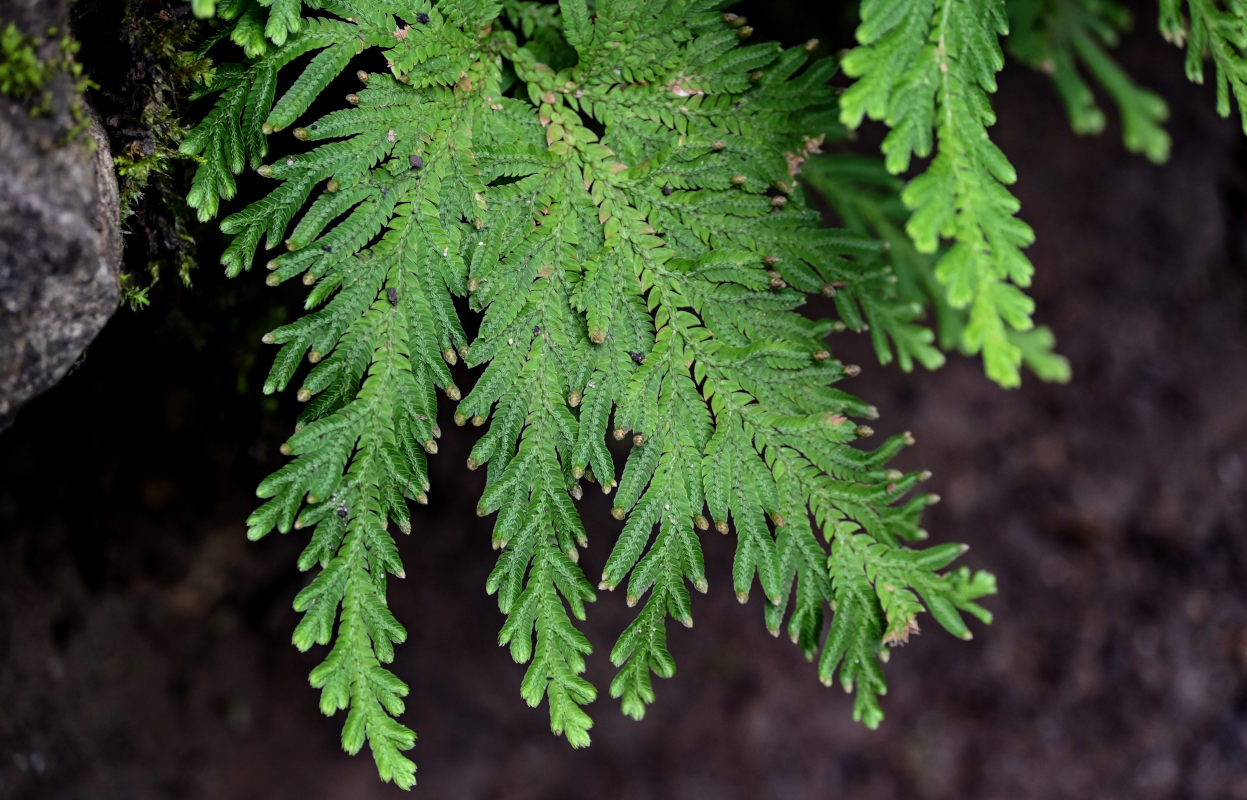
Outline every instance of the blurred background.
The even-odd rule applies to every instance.
[[[400,544],[408,579],[392,583],[390,605],[409,632],[394,669],[412,688],[405,721],[417,730],[418,794],[426,798],[755,800],[815,798],[1247,798],[1247,146],[1237,120],[1216,117],[1212,87],[1186,83],[1181,54],[1156,34],[1152,4],[1141,4],[1135,29],[1118,52],[1124,67],[1170,102],[1173,154],[1160,168],[1123,151],[1115,124],[1099,138],[1075,137],[1046,77],[1011,63],[1001,78],[994,137],[1018,169],[1022,215],[1035,229],[1037,319],[1052,327],[1075,372],[1073,382],[1004,392],[983,378],[979,363],[955,358],[938,373],[909,374],[878,366],[864,337],[834,336],[832,352],[865,368],[846,388],[880,407],[879,433],[912,430],[918,441],[898,467],[934,471],[929,487],[945,499],[926,518],[934,540],[970,543],[964,563],[996,572],[1002,593],[986,603],[997,619],[967,643],[930,629],[892,655],[883,726],[872,733],[851,721],[851,698],[822,686],[795,646],[766,635],[758,598],[741,607],[730,592],[731,540],[705,538],[710,595],[694,597],[695,629],[668,628],[678,675],[656,683],[658,699],[640,724],[623,718],[605,692],[594,705],[593,747],[573,752],[517,694],[523,669],[494,644],[501,618],[483,586],[494,561],[488,521],[473,513],[483,476],[461,468],[477,431],[441,421],[446,434],[432,463],[433,498]],[[308,579],[293,568],[304,541],[298,533],[249,544],[243,533],[257,481],[283,461],[276,449],[294,424],[294,398],[262,399],[258,391],[270,359],[258,337],[301,305],[299,289],[267,290],[256,272],[228,284],[213,265],[219,243],[203,234],[193,290],[166,279],[153,288],[149,310],[118,312],[68,379],[27,406],[0,439],[0,798],[26,799],[387,798],[401,793],[378,782],[370,757],[347,758],[337,745],[341,719],[323,719],[305,676],[324,654],[299,654],[288,642],[296,621],[290,601]],[[817,32],[798,2],[743,5],[759,35],[795,44],[817,33],[830,51],[851,44],[851,25],[830,14]],[[610,682],[609,644],[629,618],[620,595],[603,593],[591,609],[589,679],[602,688]],[[619,528],[597,492],[586,494],[589,574],[601,567]],[[103,45],[79,29],[86,71],[106,72]],[[878,131],[856,145],[869,153]]]

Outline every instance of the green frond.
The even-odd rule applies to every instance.
[[[881,145],[887,166],[894,175],[907,171],[912,159],[935,155],[926,170],[907,184],[901,197],[913,214],[905,227],[920,253],[935,253],[944,239],[952,242],[934,268],[950,306],[969,313],[960,344],[969,352],[982,354],[987,375],[1006,387],[1020,384],[1021,351],[1009,340],[1009,330],[1029,330],[1034,303],[1020,290],[1029,285],[1033,267],[1022,251],[1034,240],[1031,229],[1015,216],[1020,204],[1007,188],[1017,177],[1005,155],[992,143],[986,130],[996,121],[988,97],[996,88],[996,74],[1004,64],[998,39],[1008,31],[1004,0],[881,0],[863,3],[857,47],[844,56],[842,68],[857,81],[841,97],[840,119],[854,128],[866,117],[887,122],[891,130]]]
[[[329,8],[336,11],[354,4],[322,0],[192,0],[192,9],[196,17],[203,19],[217,17],[231,23],[230,39],[242,49],[247,57],[253,58],[265,55],[273,46],[280,47],[293,35],[302,31],[305,20],[301,17],[305,3],[309,8]]]
[[[710,528],[737,535],[732,588],[743,603],[758,582],[768,628],[777,633],[784,619],[803,652],[858,687],[857,717],[874,724],[884,683],[874,656],[924,610],[961,636],[960,610],[984,617],[974,600],[992,589],[987,578],[941,572],[959,550],[909,551],[904,543],[925,537],[917,518],[932,498],[912,491],[924,476],[886,468],[908,436],[861,448],[877,410],[837,385],[858,372],[832,356],[825,339],[834,330],[870,328],[881,358],[939,365],[911,285],[941,272],[890,258],[877,225],[825,229],[795,176],[842,129],[829,83],[835,64],[810,60],[808,47],[742,43],[753,31],[714,1],[565,0],[555,7],[514,0],[445,0],[383,10],[365,0],[221,2],[218,12],[257,52],[248,66],[223,68],[217,103],[185,147],[204,158],[191,200],[208,217],[234,192],[233,176],[249,166],[273,182],[270,193],[221,222],[232,239],[222,259],[230,275],[249,269],[258,247],[285,248],[267,262],[272,286],[299,276],[309,288],[305,315],[264,337],[280,347],[264,391],[281,391],[294,382],[305,412],[283,451],[293,459],[261,484],[248,535],[312,528],[298,566],[320,571],[298,598],[297,647],[332,646],[312,677],[326,714],[347,710],[342,744],[351,753],[370,743],[382,777],[406,787],[414,781],[411,731],[397,722],[406,688],[386,667],[406,633],[385,607],[388,579],[405,575],[388,523],[410,531],[409,501],[428,502],[427,454],[437,453],[437,389],[456,403],[455,422],[483,428],[467,466],[487,470],[477,513],[496,516],[491,542],[500,556],[485,584],[505,618],[498,639],[526,669],[519,691],[529,705],[547,704],[551,729],[577,747],[588,744],[595,688],[582,676],[592,645],[576,626],[597,594],[577,562],[588,537],[575,505],[589,482],[614,495],[613,515],[624,522],[597,588],[619,589],[640,612],[613,646],[611,695],[636,719],[656,696],[650,675],[672,676],[666,618],[693,625],[691,588],[707,592],[700,536]],[[1023,311],[1004,277],[943,275],[1018,328]],[[971,224],[992,241],[1017,230],[998,184]],[[362,66],[346,107],[307,118],[340,75]],[[834,295],[839,321],[812,320],[796,312],[807,294]],[[981,93],[998,65],[966,58],[967,78]],[[460,360],[479,371],[473,389],[463,397],[448,368]],[[632,442],[622,473],[616,470],[607,438]],[[470,344],[455,299],[480,321]],[[1004,171],[982,147],[967,151],[973,163]],[[972,310],[966,335],[991,338]],[[290,153],[265,162],[269,141]]]

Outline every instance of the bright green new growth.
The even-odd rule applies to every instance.
[[[53,113],[53,92],[50,85],[58,75],[65,74],[72,82],[72,98],[69,108],[73,123],[62,140],[69,143],[84,134],[89,124],[80,102],[82,93],[96,85],[83,74],[82,66],[74,59],[80,44],[68,34],[59,33],[56,28],[49,28],[40,34],[28,36],[13,21],[9,21],[0,31],[0,96],[13,100],[24,106],[29,115],[36,117]]]
[[[189,201],[207,219],[236,191],[233,176],[249,165],[278,183],[269,195],[221,223],[234,238],[222,258],[231,276],[249,268],[259,243],[287,250],[269,262],[271,285],[300,276],[310,288],[306,316],[264,337],[282,346],[264,391],[284,390],[306,357],[312,364],[297,393],[308,405],[284,450],[294,459],[262,483],[248,535],[313,528],[299,568],[322,570],[296,598],[295,646],[333,645],[311,676],[326,714],[348,709],[342,744],[352,754],[369,743],[383,779],[411,787],[413,731],[398,722],[407,688],[386,666],[407,634],[385,605],[388,579],[405,576],[387,523],[411,530],[407,501],[427,502],[426,454],[437,452],[436,389],[458,403],[455,422],[487,426],[468,464],[488,468],[479,514],[497,514],[492,542],[501,555],[486,584],[506,618],[498,638],[527,669],[520,692],[531,706],[547,701],[552,727],[574,746],[588,745],[595,688],[582,677],[591,645],[576,626],[597,592],[577,562],[589,538],[575,507],[585,480],[614,493],[614,516],[625,521],[597,584],[641,609],[610,651],[618,671],[609,689],[626,714],[639,719],[655,695],[650,675],[672,676],[666,618],[692,625],[689,588],[707,591],[699,532],[737,533],[732,589],[743,603],[758,584],[769,631],[787,630],[826,681],[856,691],[854,717],[873,727],[881,721],[881,654],[916,631],[923,608],[955,636],[970,638],[961,613],[991,619],[975,600],[995,590],[990,575],[946,568],[965,548],[951,543],[918,550],[920,511],[937,498],[911,492],[926,473],[904,474],[885,465],[912,438],[896,435],[871,452],[854,445],[872,432],[848,417],[875,417],[875,409],[832,385],[858,371],[830,356],[823,338],[837,327],[870,328],[880,355],[937,366],[941,357],[875,239],[857,232],[822,228],[794,176],[838,126],[829,61],[809,62],[808,48],[745,43],[753,29],[710,2],[565,1],[556,9],[536,3],[461,0],[393,6],[356,0],[305,2],[322,16],[293,17],[297,3],[220,3],[222,15],[265,30],[270,43],[247,65],[220,66],[217,105],[183,145],[203,158]],[[359,66],[362,85],[340,109],[306,120],[308,110],[334,78]],[[841,322],[813,321],[795,312],[807,293],[834,296]],[[483,373],[463,398],[447,367],[462,359]],[[452,300],[462,296],[483,319],[470,343]],[[304,68],[276,101],[280,70],[302,55]],[[616,471],[607,436],[633,443],[621,473]],[[286,132],[291,153],[263,164],[271,137]],[[989,294],[1009,298],[1003,278]]]
[[[886,166],[894,175],[907,171],[912,158],[936,154],[927,169],[906,186],[901,197],[913,213],[906,228],[920,253],[935,253],[942,238],[953,241],[937,262],[936,274],[953,309],[968,309],[968,322],[963,331],[963,344],[969,353],[982,353],[987,375],[1006,387],[1020,385],[1021,348],[1010,339],[1010,332],[1031,330],[1033,302],[1018,288],[1028,286],[1034,269],[1022,251],[1034,240],[1031,228],[1015,216],[1020,204],[1006,188],[1017,180],[1013,167],[988,137],[987,129],[996,121],[987,96],[996,90],[996,75],[1005,62],[997,39],[1009,29],[1003,0],[864,0],[856,38],[860,45],[843,58],[845,74],[858,79],[841,98],[841,120],[853,129],[866,117],[885,121],[892,129],[883,144]]]
[[[34,38],[23,35],[15,23],[10,21],[0,32],[0,96],[23,100],[33,98],[43,90],[45,84],[56,73],[57,65],[41,62],[35,46],[39,43]]]

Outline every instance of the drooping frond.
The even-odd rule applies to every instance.
[[[915,361],[932,370],[944,365],[944,350],[956,350],[961,344],[965,315],[950,307],[933,271],[938,256],[918,252],[903,227],[910,214],[899,197],[904,182],[887,171],[879,159],[847,153],[830,153],[813,158],[803,167],[801,178],[825,199],[841,223],[849,230],[879,240],[886,247],[881,256],[888,269],[876,271],[878,277],[868,292],[858,292],[879,362],[887,365],[893,358],[893,350],[902,369],[909,371]],[[936,338],[919,320],[930,305],[934,310]]]
[[[969,352],[982,354],[987,375],[1004,386],[1019,386],[1022,351],[1010,338],[1010,331],[1030,330],[1033,302],[1020,290],[1029,285],[1034,268],[1022,251],[1034,240],[1031,228],[1016,216],[1020,204],[1007,188],[1017,180],[1013,167],[986,132],[996,120],[988,96],[996,90],[996,74],[1005,63],[998,39],[1009,30],[1004,0],[864,0],[856,47],[841,61],[846,74],[858,80],[841,97],[841,120],[853,129],[866,117],[887,122],[891,130],[882,145],[888,170],[896,175],[908,170],[914,157],[935,156],[925,171],[910,181],[901,194],[912,214],[906,229],[921,253],[936,253],[942,239],[952,241],[937,262],[936,274],[952,307],[969,311],[961,342]]]
[[[493,514],[498,563],[486,582],[506,618],[498,638],[526,668],[520,694],[533,706],[546,699],[552,729],[577,747],[588,743],[595,688],[582,677],[591,645],[576,626],[597,594],[578,563],[588,535],[574,504],[590,481],[615,494],[614,515],[624,521],[597,588],[620,588],[640,612],[611,651],[619,671],[609,690],[635,718],[655,696],[650,676],[674,674],[665,620],[693,624],[689,587],[706,592],[700,532],[737,533],[733,588],[742,602],[760,584],[769,629],[787,628],[829,683],[835,673],[858,690],[856,717],[878,723],[879,653],[912,632],[924,607],[947,629],[964,636],[960,612],[988,618],[974,600],[992,590],[988,576],[944,571],[957,546],[909,550],[929,495],[909,495],[924,475],[887,469],[887,462],[910,438],[894,436],[873,452],[856,446],[871,430],[850,420],[878,412],[834,385],[858,370],[833,358],[824,338],[838,327],[878,330],[876,345],[906,361],[934,362],[939,357],[901,294],[874,231],[824,229],[794,176],[839,128],[827,61],[810,63],[809,48],[745,43],[753,30],[713,1],[562,0],[558,8],[518,0],[421,2],[399,11],[362,0],[320,0],[246,65],[222,70],[217,104],[185,146],[203,159],[191,201],[207,217],[235,192],[232,176],[249,164],[276,184],[268,196],[225,218],[227,272],[245,271],[261,243],[286,250],[268,262],[272,285],[300,276],[310,288],[306,315],[265,337],[281,347],[264,390],[281,391],[311,361],[297,394],[308,405],[286,449],[294,459],[262,484],[250,534],[315,526],[300,566],[322,570],[298,599],[297,645],[333,644],[313,676],[326,713],[349,708],[343,743],[352,753],[369,741],[384,778],[412,785],[411,732],[396,721],[407,688],[385,667],[405,633],[384,606],[388,577],[404,575],[387,523],[410,530],[407,501],[427,502],[426,453],[437,452],[436,390],[458,402],[454,420],[483,428],[468,465],[488,471],[479,514]],[[311,118],[308,111],[338,75],[356,69],[363,83],[342,108]],[[835,297],[840,321],[813,321],[795,311],[809,293]],[[482,371],[463,398],[446,366],[460,360]],[[481,318],[470,343],[453,302],[459,296]],[[261,165],[268,141],[290,134],[289,153]],[[624,468],[617,474],[607,439],[632,441]],[[282,74],[301,55],[297,75]]]

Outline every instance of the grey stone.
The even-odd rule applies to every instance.
[[[88,132],[74,135],[76,93],[71,76],[58,75],[46,84],[52,100],[49,114],[32,116],[22,103],[0,96],[0,431],[8,427],[20,405],[60,381],[115,311],[120,301],[119,272],[122,248],[116,179],[106,137],[94,119]],[[0,19],[15,20],[26,35],[43,34],[48,28],[67,29],[67,0],[0,0]],[[47,40],[38,54],[43,58],[57,58],[60,45]],[[77,118],[88,111],[80,104]]]

